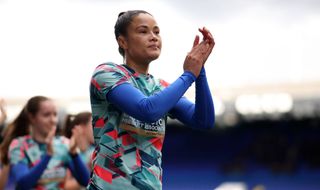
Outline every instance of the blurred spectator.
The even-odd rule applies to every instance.
[[[14,177],[16,184],[16,189],[63,189],[67,168],[71,171],[73,175],[83,186],[87,185],[89,178],[89,173],[76,150],[77,144],[73,135],[70,140],[61,136],[55,136],[57,121],[57,109],[52,99],[42,96],[36,96],[29,99],[27,103],[12,124],[9,125],[1,147],[1,162],[7,165],[10,164],[10,172]]]
[[[0,139],[0,143],[1,143],[3,139],[2,132],[4,130],[5,126],[5,122],[7,118],[7,113],[5,107],[5,100],[2,98],[0,98],[0,135],[1,133]]]
[[[8,156],[8,152],[9,146],[12,140],[13,139],[17,137],[22,136],[29,134],[29,126],[21,128],[14,127],[15,125],[19,125],[25,122],[24,118],[17,119],[15,120],[7,126],[5,126],[5,122],[7,115],[5,108],[5,103],[3,99],[1,99],[0,102],[1,122],[2,120],[1,134],[0,155],[0,164],[1,168],[0,179],[0,190],[4,189],[8,190],[15,189],[15,183],[11,172],[10,171],[10,166]]]
[[[14,189],[14,187],[10,188],[8,184],[8,180],[9,176],[10,166],[8,165],[2,165],[0,171],[0,190],[4,190],[2,189],[9,190]]]
[[[89,171],[91,167],[91,155],[94,149],[93,143],[94,143],[92,126],[91,122],[92,118],[92,116],[91,112],[81,112],[75,115],[69,114],[66,117],[65,122],[63,128],[63,133],[67,138],[71,138],[72,134],[76,136],[75,141],[78,146],[81,158],[87,164]],[[65,185],[65,189],[68,190],[74,190],[81,189],[81,187],[79,183],[70,175],[70,172],[68,172],[67,179]]]

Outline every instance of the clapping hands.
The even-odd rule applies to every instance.
[[[184,70],[192,72],[197,78],[203,66],[211,53],[215,44],[213,36],[207,28],[203,27],[203,28],[198,30],[202,33],[203,37],[202,41],[200,43],[200,38],[197,34],[196,36],[191,50],[186,57],[184,64]]]
[[[49,132],[45,140],[45,144],[47,145],[47,151],[48,155],[52,156],[54,152],[53,147],[53,140],[55,136],[56,130],[56,126],[53,126]]]
[[[78,149],[81,142],[81,138],[83,135],[83,130],[81,126],[79,125],[75,126],[72,130],[72,135],[70,139],[70,145],[69,143],[70,148],[69,150],[70,154],[74,155],[76,154]]]

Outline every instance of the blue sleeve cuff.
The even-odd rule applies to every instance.
[[[194,82],[196,80],[196,76],[191,72],[190,71],[186,71],[182,74],[189,77],[191,77],[192,81]]]

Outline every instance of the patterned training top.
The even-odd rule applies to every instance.
[[[164,81],[155,79],[152,75],[145,75],[136,73],[131,69],[124,65],[119,65],[112,63],[106,63],[98,66],[95,70],[92,77],[90,88],[90,96],[92,112],[95,142],[97,146],[93,154],[93,171],[90,183],[87,189],[115,189],[119,190],[123,189],[128,190],[140,189],[149,190],[158,190],[162,189],[162,175],[161,160],[162,156],[161,151],[165,133],[166,116],[153,123],[146,123],[138,120],[122,112],[107,100],[106,96],[109,91],[119,85],[125,83],[129,83],[141,91],[144,95],[149,96],[154,94],[164,89],[168,84]],[[130,94],[126,96],[130,99]]]
[[[69,155],[69,139],[61,136],[56,136],[53,140],[53,147],[54,153],[51,158],[46,168],[34,188],[35,189],[51,190],[56,189],[63,189],[64,181],[66,175],[67,167],[67,163],[72,161]],[[46,144],[40,143],[36,141],[29,135],[16,138],[12,141],[9,147],[9,154],[10,164],[13,165],[21,162],[27,165],[31,168],[40,162],[41,158],[47,153]]]

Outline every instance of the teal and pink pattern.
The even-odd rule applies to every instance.
[[[111,63],[106,63],[98,66],[95,70],[92,77],[90,88],[90,95],[93,118],[94,134],[95,142],[97,146],[93,154],[92,177],[87,189],[119,189],[132,190],[137,189],[154,190],[158,190],[162,189],[161,151],[165,132],[166,116],[153,123],[146,123],[138,120],[122,112],[107,101],[106,96],[109,91],[119,85],[125,83],[129,83],[138,89],[147,96],[149,96],[164,89],[168,84],[164,81],[155,79],[152,75],[144,75],[136,73],[128,67]]]
[[[79,154],[82,160],[88,168],[90,171],[91,167],[91,162],[93,161],[91,161],[93,150],[94,152],[94,147],[95,146],[91,145],[83,152],[81,150]]]
[[[40,190],[59,189],[63,189],[63,186],[66,174],[67,168],[67,163],[71,161],[71,157],[69,155],[69,139],[62,137],[55,137],[53,141],[54,153],[49,162],[47,167],[43,173],[37,184],[37,185],[34,189]],[[10,145],[9,150],[9,154],[10,164],[16,164],[21,162],[27,165],[31,168],[40,162],[41,158],[47,153],[46,145],[34,141],[30,135],[26,135],[28,136],[19,137],[13,140]]]

